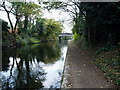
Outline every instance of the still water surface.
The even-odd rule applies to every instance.
[[[3,49],[2,63],[3,69],[0,73],[1,78],[0,78],[2,81],[2,89],[10,88],[14,89],[21,88],[33,88],[37,89],[46,88],[60,88],[62,76],[64,65],[67,49],[67,41],[62,41],[61,43],[57,42],[53,42],[38,44],[30,45],[26,45],[19,48],[9,48]]]

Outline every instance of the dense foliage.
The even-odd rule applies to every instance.
[[[87,42],[92,45],[103,43],[103,42],[106,43],[108,42],[114,44],[118,43],[120,39],[120,29],[119,25],[120,21],[119,14],[120,16],[120,3],[110,2],[102,2],[104,3],[98,2],[89,2],[91,3],[85,2],[81,2],[78,0],[70,0],[70,2],[50,2],[52,3],[47,2],[45,3],[46,7],[48,10],[53,9],[61,9],[65,11],[70,12],[71,15],[73,19],[74,25],[72,31],[73,29],[73,33],[76,33],[81,36],[83,35]]]
[[[7,22],[2,21],[2,23],[3,29],[2,27],[3,35],[3,45],[6,46],[14,46],[22,44],[33,43],[37,43],[41,41],[45,41],[56,40],[58,39],[58,36],[62,30],[62,26],[59,22],[52,19],[49,19],[41,18],[42,12],[42,8],[38,5],[34,3],[30,2],[9,2],[9,4],[6,4],[6,2],[2,2],[0,5],[1,10],[5,10],[7,14],[10,25],[10,29],[8,28],[7,27]],[[13,25],[10,14],[13,14],[15,16],[16,20],[15,25]]]
[[[119,32],[120,28],[119,26],[120,20],[119,16],[120,14],[120,8],[119,10],[120,4],[118,3],[81,3],[80,6],[82,11],[85,12],[86,16],[85,14],[85,23],[83,28],[80,29],[83,30],[84,30],[84,35],[90,43],[94,44],[104,42],[109,42],[113,44],[115,44],[119,42],[120,38],[120,30]]]
[[[96,59],[94,63],[95,63],[98,68],[101,69],[108,80],[116,85],[120,86],[120,70],[119,72],[120,68],[120,57],[119,52],[120,54],[120,48],[119,50],[120,47],[119,46],[115,47],[116,46],[105,45],[107,46],[103,46],[101,49],[100,47],[96,53],[97,55],[96,54]]]
[[[46,41],[51,40],[56,40],[58,36],[62,30],[62,25],[58,22],[54,21],[56,20],[51,19],[47,19],[41,18],[43,19],[38,19],[36,22],[36,26],[35,27],[38,32],[35,34],[39,34],[39,38],[40,37],[42,41],[45,41],[48,40]]]

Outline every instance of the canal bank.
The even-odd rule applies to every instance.
[[[103,73],[100,72],[92,62],[93,62],[94,58],[95,50],[91,49],[87,50],[80,50],[80,46],[79,49],[76,44],[75,45],[74,41],[69,41],[68,43],[68,47],[65,63],[64,70],[63,79],[62,83],[61,88],[111,88],[115,86],[108,82],[107,81],[105,77],[104,77]]]

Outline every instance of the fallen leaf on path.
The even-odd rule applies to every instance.
[[[68,85],[68,87],[71,87],[71,85]]]
[[[69,84],[68,87],[72,87],[73,85],[74,84]]]

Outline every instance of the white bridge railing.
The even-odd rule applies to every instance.
[[[65,36],[73,36],[73,34],[71,33],[62,33],[58,36],[60,37]]]

